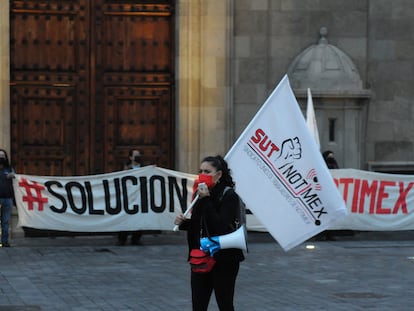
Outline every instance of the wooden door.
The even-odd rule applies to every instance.
[[[127,159],[129,148],[140,148],[146,163],[172,168],[174,163],[174,18],[174,1],[108,1],[102,0],[50,1],[13,1],[11,3],[11,31],[10,35],[11,57],[11,124],[12,158],[19,173],[42,175],[80,175],[113,171],[121,169],[121,162]]]

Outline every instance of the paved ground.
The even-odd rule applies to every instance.
[[[188,266],[185,260],[186,256],[185,237],[180,233],[164,233],[159,235],[148,235],[143,237],[144,246],[115,246],[115,236],[97,236],[45,238],[13,238],[12,248],[0,248],[0,311],[9,310],[30,311],[51,310],[191,310]],[[412,310],[414,303],[414,232],[393,233],[360,233],[354,236],[341,236],[335,241],[308,242],[288,252],[284,252],[268,234],[249,232],[249,252],[241,267],[237,285],[235,303],[237,310],[246,311],[280,310],[285,311],[318,310]],[[213,297],[209,310],[216,311],[217,307]],[[316,249],[306,249],[308,244],[313,244]]]

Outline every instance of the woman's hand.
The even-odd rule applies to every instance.
[[[203,198],[209,196],[210,194],[209,190],[206,184],[204,183],[202,183],[198,185],[198,190],[197,192],[200,198]]]
[[[179,226],[180,225],[184,222],[185,218],[183,214],[178,214],[180,215],[176,216],[174,223],[174,224]]]

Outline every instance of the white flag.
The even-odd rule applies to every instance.
[[[225,157],[232,171],[232,175],[236,183],[236,190],[248,207],[280,245],[286,251],[298,245],[314,235],[326,229],[334,222],[347,214],[344,202],[321,155],[308,130],[302,113],[291,89],[286,75],[249,124]]]
[[[315,113],[313,105],[313,102],[311,92],[309,88],[307,90],[307,102],[306,121],[307,125],[312,137],[313,137],[319,149],[320,149],[320,143],[318,130]]]

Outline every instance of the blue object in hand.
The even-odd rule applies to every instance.
[[[200,239],[200,249],[204,251],[205,252],[209,252],[211,257],[218,251],[220,250],[219,236],[214,236],[216,237],[205,237]]]

